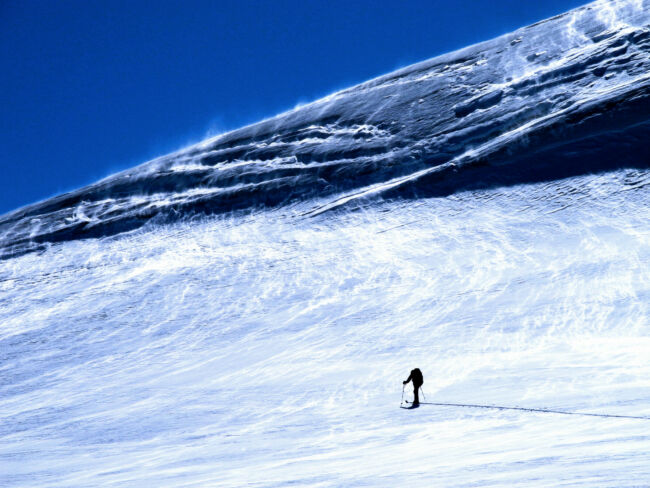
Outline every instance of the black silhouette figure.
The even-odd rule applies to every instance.
[[[423,383],[423,376],[419,368],[414,368],[410,373],[409,377],[402,383],[405,385],[410,381],[412,381],[414,389],[414,400],[412,404],[414,406],[419,405],[419,390]]]

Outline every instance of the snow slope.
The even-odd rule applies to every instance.
[[[42,243],[58,242],[82,237],[108,235],[139,227],[154,217],[173,220],[194,213],[212,213],[272,206],[318,197],[326,208],[366,195],[401,196],[444,195],[470,187],[549,179],[621,167],[646,167],[650,76],[650,2],[626,1],[598,2],[492,40],[409,67],[330,96],[277,117],[237,130],[108,178],[96,184],[10,213],[0,219],[1,245],[6,256],[40,247]]]
[[[507,406],[650,417],[650,258],[648,132],[649,127],[650,1],[596,2],[491,41],[403,69],[297,109],[134,168],[77,191],[12,212],[0,218],[0,486],[15,487],[396,486],[650,486],[650,420],[432,406],[400,410],[401,382],[415,365],[423,369],[427,401]]]

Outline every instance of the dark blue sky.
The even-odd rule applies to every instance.
[[[105,176],[212,135],[256,121],[397,68],[504,33],[581,5],[586,1],[554,0],[531,2],[522,0],[368,1],[355,0],[197,1],[58,1],[0,0],[0,167],[2,174],[0,213],[88,184]]]

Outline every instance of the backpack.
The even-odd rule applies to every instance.
[[[422,385],[423,383],[423,376],[419,368],[416,368],[411,371],[411,378],[414,384]]]

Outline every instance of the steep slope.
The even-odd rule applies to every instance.
[[[4,215],[1,225],[0,294],[0,487],[9,488],[372,487],[640,487],[650,480],[650,173],[647,150],[648,2],[599,2],[498,39],[382,77],[267,121],[229,133],[68,194]],[[402,382],[414,366],[423,370],[425,399],[433,404],[414,410],[401,410]],[[451,404],[504,405],[520,409],[458,408]]]
[[[265,121],[223,135],[108,178],[88,187],[9,213],[0,219],[0,253],[7,257],[43,247],[45,243],[113,234],[139,227],[154,218],[167,221],[205,213],[217,213],[299,203],[307,213],[318,213],[353,201],[379,195],[386,198],[445,195],[463,189],[546,180],[625,167],[647,167],[650,114],[650,1],[615,0],[595,3],[492,40],[397,71]]]

